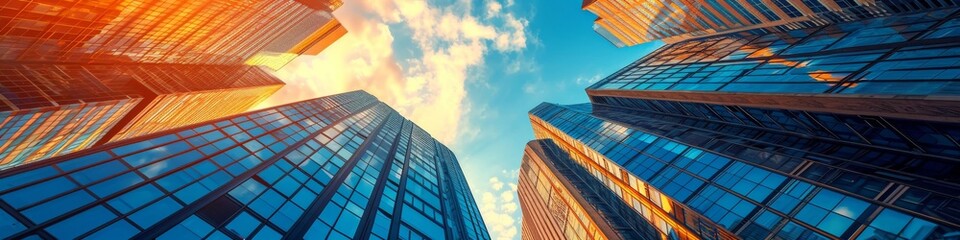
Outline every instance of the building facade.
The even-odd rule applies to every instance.
[[[232,116],[108,144],[0,172],[0,238],[84,239],[196,239],[200,238],[229,239],[490,239],[454,154],[427,133],[369,94],[357,91]]]
[[[123,62],[191,64],[241,64],[276,41],[291,41],[283,36],[306,29],[294,27],[301,23],[315,20],[320,12],[329,13],[341,5],[341,1],[251,1],[217,0],[192,1],[158,0],[139,1],[127,0],[34,1],[14,0],[0,6],[0,11],[6,12],[0,18],[0,49],[6,49],[0,56],[1,61],[17,61],[71,63],[114,63]],[[324,23],[316,23],[310,31],[319,29]]]
[[[316,54],[347,32],[330,13],[341,5],[342,1],[245,1],[223,0],[188,1],[160,0],[137,1],[119,0],[39,1],[14,0],[3,3],[0,9],[0,66],[4,70],[0,84],[0,100],[7,106],[0,109],[0,139],[7,140],[0,147],[0,169],[86,148],[95,145],[186,125],[241,112],[261,102],[282,87],[283,83],[263,70],[249,65],[260,65],[277,69],[302,54]],[[275,55],[279,58],[259,58]]]
[[[534,140],[527,144],[520,170],[518,193],[523,215],[521,226],[523,239],[656,239],[660,236],[653,226],[637,215],[631,207],[619,199],[615,193],[605,187],[604,183],[591,176],[589,172],[578,165],[551,140]]]
[[[116,91],[108,87],[88,69],[78,66],[39,64],[0,64],[0,124],[0,169],[6,168],[86,148],[92,146],[117,124],[139,104],[144,100],[137,94]]]
[[[562,106],[544,103],[532,110],[530,116],[536,138],[551,140],[582,168],[616,194],[618,198],[656,228],[663,239],[947,239],[960,233],[960,220],[957,173],[960,169],[955,157],[960,148],[954,143],[939,150],[923,152],[893,149],[882,142],[860,142],[811,136],[801,132],[717,120],[702,116],[686,116],[672,110],[639,110],[599,103]],[[766,114],[808,114],[821,122],[806,122],[821,125],[821,130],[834,132],[868,130],[866,125],[858,125],[843,116],[764,109]],[[932,128],[948,133],[960,130],[960,124],[914,121],[906,123],[921,129]],[[779,119],[802,127],[803,117]],[[920,142],[938,138],[955,139],[956,135],[930,135]],[[671,106],[661,101],[662,106],[689,109],[685,102]],[[839,123],[826,122],[827,116],[842,119]],[[737,106],[724,106],[731,110],[738,110]],[[570,193],[584,190],[567,188]],[[905,140],[888,138],[888,142]],[[880,133],[883,129],[868,129]]]
[[[700,102],[832,112],[847,114],[880,115],[943,121],[960,121],[960,20],[957,7],[933,11],[885,17],[796,30],[782,33],[753,34],[744,32],[714,37],[694,39],[667,45],[640,59],[588,88],[587,92],[593,98],[625,96],[636,98]]]
[[[603,0],[583,0],[582,8],[598,16],[594,23],[594,30],[615,45],[619,47],[630,46],[655,40],[662,40],[672,43],[689,39],[743,31],[781,32],[855,20],[859,20],[911,12],[958,6],[960,2],[953,0],[880,0],[870,1],[848,0],[708,0],[700,1],[678,0],[628,1]]]
[[[86,68],[102,70],[112,75],[94,75],[100,77],[107,86],[118,91],[140,95],[145,99],[129,113],[103,138],[99,142],[104,143],[148,134],[243,112],[263,101],[284,86],[283,82],[259,67],[243,65],[195,65],[157,64],[147,65],[118,66],[91,65]]]
[[[541,104],[529,112],[536,138],[552,140],[564,153],[648,222],[663,239],[953,239],[960,235],[960,177],[960,67],[960,13],[956,7],[943,8],[949,1],[913,1],[909,2],[875,1],[892,6],[924,5],[884,16],[777,31],[741,31],[679,41],[660,48],[586,89],[591,103],[573,105]],[[588,191],[576,186],[562,186],[571,193]],[[555,218],[533,217],[557,225]],[[763,1],[796,3],[800,1]]]
[[[4,104],[0,112],[0,169],[88,148],[94,145],[142,135],[243,112],[264,100],[283,86],[283,82],[256,66],[234,65],[131,64],[63,64],[32,63],[28,64],[0,64],[4,76],[0,83],[0,99]]]

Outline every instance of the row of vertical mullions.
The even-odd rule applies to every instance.
[[[442,161],[444,160],[439,143],[435,141],[432,141],[433,149],[435,153],[433,157],[437,178],[437,188],[438,198],[440,206],[439,210],[441,218],[441,225],[442,229],[449,229],[447,218],[449,218],[448,211],[451,206],[447,206],[449,195],[455,193],[454,191],[446,191],[454,189],[445,189],[449,187],[447,183],[449,177],[446,173],[444,166],[447,166]],[[445,231],[444,236],[449,239],[456,239],[456,237],[452,236],[453,231]],[[459,225],[459,229],[463,229]]]
[[[410,171],[412,171],[410,165],[416,158],[412,158],[411,155],[415,145],[421,143],[414,138],[418,135],[423,133],[416,130],[420,129],[415,127],[411,129],[410,140],[409,140],[404,164],[401,172],[403,173],[401,176],[397,194],[395,201],[393,213],[394,218],[390,226],[388,239],[396,239],[401,238],[399,232],[402,222],[403,206],[406,204],[404,199],[407,193],[406,186],[409,179]]]
[[[860,79],[866,75],[868,69],[892,56],[897,51],[910,46],[900,44],[889,49],[876,59],[870,61],[859,70],[846,76],[825,92],[828,93],[839,93],[849,87],[847,84],[859,82]],[[956,10],[943,18],[938,20],[933,24],[923,30],[917,31],[917,33],[903,42],[909,42],[918,40],[939,27],[960,15],[960,10]],[[835,42],[830,45],[837,43]]]
[[[725,232],[729,231],[711,222],[713,221],[706,218],[707,217],[700,216],[697,220],[705,220],[709,221],[713,225],[713,233]],[[673,217],[679,223],[687,223],[687,221],[680,221],[683,219],[682,214],[678,211],[674,211],[678,214],[666,214]],[[719,169],[717,171],[711,179],[722,173],[732,162],[732,160],[725,165]],[[643,179],[637,178],[644,182],[647,187],[656,189],[653,185],[648,182],[647,179]],[[709,182],[705,182],[702,186],[692,193],[697,193],[706,186],[709,185]],[[689,175],[698,178],[700,178],[698,174],[686,173]],[[686,208],[687,206],[681,203],[677,208]],[[657,171],[654,175],[655,177],[661,171],[667,167],[665,167]],[[741,195],[738,193],[727,191],[729,193],[739,196]],[[748,201],[752,201],[748,198],[742,196],[740,198]],[[667,195],[658,189],[657,189],[657,192],[662,195]],[[715,186],[721,189],[725,189],[726,188],[721,186]],[[689,211],[688,209],[684,209],[684,212]],[[681,171],[686,172],[685,170],[681,169]],[[663,203],[666,204],[671,204],[669,203]],[[696,212],[695,210],[691,212]],[[735,227],[731,229],[736,229]]]
[[[730,190],[728,191],[725,187],[714,184],[711,184],[713,179],[715,179],[733,164],[734,161],[741,162],[744,161],[739,161],[734,158],[727,158],[732,160],[720,167],[715,174],[708,179],[704,179],[700,175],[688,172],[684,169],[677,167],[671,163],[667,164],[668,163],[657,158],[655,158],[667,165],[656,172],[651,176],[657,176],[669,166],[674,166],[678,171],[683,172],[690,176],[704,181],[704,184],[693,191],[692,194],[698,193],[703,190],[706,186],[711,185],[723,190],[755,205],[760,206],[746,215],[749,216],[753,215],[765,206],[764,202],[769,202],[777,192],[776,190],[782,188],[783,184],[778,185],[778,188],[766,197],[763,202],[757,202],[752,199],[742,195],[740,193]],[[736,226],[732,226],[729,231],[736,233],[743,230],[748,224],[745,218],[744,220]],[[720,156],[724,155],[708,149],[702,149],[698,147],[690,147],[692,148],[700,150]],[[647,179],[643,179],[637,178],[644,182],[650,187],[657,188]],[[645,133],[657,136],[662,139],[669,139],[669,138],[648,132],[643,132]],[[604,120],[624,124],[618,121],[607,119]],[[648,155],[641,150],[639,154],[649,156]],[[681,202],[682,208],[686,208],[688,206]],[[666,194],[658,189],[661,194],[666,195]],[[650,144],[647,148],[651,147],[654,144]],[[766,167],[760,166],[762,170]],[[683,154],[678,154],[678,158]],[[674,199],[674,201],[679,202],[679,201]],[[622,165],[620,169],[623,169]],[[672,195],[670,199],[673,199]],[[685,209],[683,210],[687,211],[689,210]],[[685,220],[680,222],[686,222]],[[752,163],[748,165],[753,165]]]
[[[183,207],[175,213],[159,221],[155,224],[145,229],[137,235],[150,234],[154,234],[151,238],[155,238],[170,228],[171,228],[191,215],[208,202],[214,200],[241,183],[238,179],[245,180],[250,177],[243,177],[243,176],[255,174],[259,172],[258,168],[264,168],[283,156],[281,153],[288,152],[294,148],[287,148],[282,152],[278,153],[271,159],[266,159],[259,165],[255,168],[248,170],[239,176],[229,181],[219,188],[211,192],[215,194],[206,195],[190,204],[181,204]],[[285,128],[277,128],[257,136],[253,136],[244,142],[257,141],[260,136],[272,135],[273,133],[282,131]],[[171,174],[200,162],[199,161],[192,164],[183,166],[175,170],[168,172]],[[227,172],[227,167],[240,163],[234,163],[227,166],[218,167],[218,169]],[[274,120],[258,126],[265,126],[281,120]],[[289,119],[288,115],[280,111],[275,112]],[[158,188],[165,192],[164,196],[172,196],[172,194],[166,192],[163,188]],[[212,155],[217,155],[233,148],[219,151]],[[236,148],[247,148],[242,144],[238,143]],[[298,108],[289,108],[293,109],[306,117]],[[308,129],[298,126],[302,132]],[[188,186],[188,183],[178,189],[178,190]],[[173,216],[186,215],[181,218]],[[264,149],[268,149],[269,146],[264,145]],[[251,117],[250,121],[256,122]],[[203,177],[211,175],[217,171],[214,172]],[[311,138],[306,138],[302,142]],[[282,142],[279,138],[277,142]],[[233,182],[238,182],[235,184],[230,184]],[[175,197],[174,200],[180,201]],[[178,221],[171,220],[176,218]],[[248,152],[254,152],[247,149]],[[286,126],[297,125],[291,124]],[[194,210],[187,210],[195,208]],[[216,194],[222,192],[222,194]]]
[[[192,11],[189,16],[181,16],[186,19],[192,19],[203,11]],[[142,59],[147,53],[153,52],[153,49],[157,48],[159,44],[158,44],[151,47],[150,50],[144,51],[140,54]],[[199,26],[204,26],[209,24],[214,18],[206,18]],[[214,3],[214,1],[210,1],[202,4],[197,8],[206,8],[210,5]],[[179,25],[173,29],[183,28],[185,24],[191,23],[188,21],[181,21]],[[164,34],[164,37],[156,42],[164,42],[173,34]],[[179,42],[171,45],[175,46],[179,46],[189,38],[181,38]],[[169,51],[160,57],[160,59],[166,59],[174,51]],[[186,34],[191,34],[202,29],[199,27],[195,27],[192,31]],[[196,47],[195,45],[191,45],[190,48]],[[189,1],[185,1],[181,3],[191,2]],[[175,14],[170,14],[168,16],[172,16]],[[165,21],[157,21],[160,23]]]
[[[638,201],[646,203],[659,209],[653,211],[661,212],[675,222],[677,226],[684,229],[688,232],[693,233],[698,232],[689,227],[683,222],[679,221],[670,213],[665,211],[661,208],[645,195],[641,194],[637,190],[630,187],[631,191],[635,192],[639,195],[644,197],[635,197]],[[581,156],[584,156],[585,160],[598,161],[589,157],[589,155],[571,144],[572,143],[567,142],[565,138],[569,138],[571,140],[578,141],[570,136],[561,136],[553,132],[555,129],[549,129],[550,127],[542,125],[539,123],[535,123],[535,128],[539,127],[544,129],[546,134],[559,139],[559,141],[554,141],[563,145],[568,145]],[[610,175],[609,177],[617,178],[619,181],[619,177],[613,176],[613,173],[607,172],[603,166],[596,162],[585,161],[587,162],[582,164],[586,164],[594,166],[594,168],[583,167],[588,169],[594,177],[599,177],[597,174],[604,175]],[[547,125],[551,125],[552,124],[541,119],[537,119]],[[725,231],[727,230],[713,226],[717,231]],[[645,181],[642,181],[649,187],[650,184]],[[665,235],[669,233],[660,232]],[[603,182],[606,183],[603,179],[599,179]],[[626,186],[630,186],[627,182]],[[662,230],[658,228],[658,232]],[[668,224],[673,228],[673,225]]]
[[[788,111],[787,113],[795,114],[797,116],[801,116],[816,125],[812,126],[807,126],[808,122],[800,122],[804,126],[809,127],[818,127],[835,138],[836,139],[825,139],[829,141],[840,141],[838,135],[829,128],[824,125],[821,121],[806,111]],[[740,125],[740,127],[751,128],[764,131],[772,131],[781,132],[787,134],[797,134],[776,129],[770,129],[759,127],[763,125],[754,126],[732,123],[714,120],[704,119],[704,121],[716,122],[722,124],[733,124]],[[905,150],[881,146],[871,145],[855,142],[844,142],[842,143],[863,147],[867,147],[878,148],[890,151],[902,152]],[[687,116],[670,113],[666,111],[661,111],[656,113],[670,116],[674,116],[684,118],[690,118]],[[852,129],[849,130],[858,135],[860,139],[868,143],[870,142],[858,132]],[[895,129],[901,138],[908,139],[905,134]],[[712,112],[721,116],[714,108],[706,107]],[[753,116],[749,112],[743,111],[748,116],[750,116],[753,122]],[[621,108],[621,107],[610,105],[603,105],[615,108]],[[645,111],[631,108],[632,111]],[[938,156],[930,156],[928,157],[943,158]],[[920,149],[915,145],[911,145],[912,147]],[[883,119],[882,123],[886,123],[886,119]],[[812,138],[820,138],[822,137],[816,136]],[[707,131],[715,132],[715,130],[709,130]],[[927,156],[926,154],[921,153],[919,154]],[[651,105],[658,108],[660,106]],[[737,107],[736,108],[741,109],[741,107]],[[787,147],[793,149],[793,147]],[[808,135],[807,137],[812,137]]]
[[[762,205],[755,202],[751,199],[736,192],[726,190],[726,187],[713,184],[708,180],[717,178],[720,175],[735,161],[731,158],[731,160],[723,166],[719,168],[715,174],[709,179],[703,180],[705,183],[690,194],[698,193],[704,188],[709,185],[713,185],[721,190],[739,197],[744,200],[756,205]],[[728,232],[735,232],[738,228],[742,228],[747,225],[745,219],[729,230],[721,227],[704,216],[700,215],[697,220],[708,220],[713,227],[713,233]],[[680,212],[676,211],[679,214],[667,214],[675,219],[679,223],[689,223],[683,219],[686,217]],[[670,196],[671,200],[680,204],[674,204],[676,208],[682,209],[685,211],[696,212],[698,211],[690,211],[686,205],[686,204],[674,199]],[[678,167],[674,167],[680,171],[685,173],[693,178],[704,179],[698,175],[688,172],[684,169]],[[638,177],[637,179],[643,181],[648,188],[657,188],[647,180],[649,179],[642,179]],[[667,168],[667,166],[673,166],[673,164],[665,164],[665,166],[652,175],[656,176],[661,172]],[[714,153],[711,151],[697,148],[697,149],[716,154],[719,156],[723,156],[722,154]],[[760,210],[755,209],[746,215],[749,216]],[[656,190],[662,195],[667,195],[658,189]],[[664,139],[669,139],[662,136],[657,137]],[[658,134],[648,133],[646,134],[656,135]],[[769,201],[770,197],[769,195],[766,200]],[[693,229],[691,225],[686,227]],[[608,120],[608,121],[617,122],[617,121]],[[642,151],[640,154],[645,155]],[[621,165],[620,169],[624,169]],[[672,203],[664,203],[668,205]],[[678,157],[682,154],[678,154]],[[772,193],[770,195],[776,195]],[[651,144],[648,148],[653,145]]]
[[[322,130],[331,128],[335,125],[341,121],[345,121],[355,116],[355,114],[351,114],[344,117],[331,124],[327,125],[327,127],[317,130],[316,132],[305,138],[305,141],[301,141],[290,145],[290,148],[283,152],[277,154],[280,160],[275,161],[272,163],[267,164],[267,166],[259,170],[255,173],[249,178],[241,178],[245,180],[248,179],[252,179],[266,186],[272,187],[270,183],[265,183],[261,177],[258,174],[262,172],[263,170],[272,166],[281,161],[288,161],[283,159],[287,157],[286,155],[300,148],[297,146],[304,146],[305,143],[315,139],[316,138],[312,138],[324,132]],[[261,229],[268,228],[276,230],[280,230],[285,229],[280,227],[273,223],[268,219],[270,216],[261,216],[258,212],[254,211],[247,211],[255,213],[248,215],[259,220],[263,224],[265,224],[265,226],[258,228]],[[230,231],[221,231],[222,233],[234,235],[233,237],[242,239],[246,237],[238,233]],[[216,229],[226,226],[230,223],[228,222],[223,222],[222,224],[216,225],[211,225]],[[236,213],[244,212],[244,209],[250,209],[248,205],[244,205],[239,208],[240,210]],[[296,167],[293,167],[290,171],[284,172],[284,176],[290,175]],[[365,112],[365,110],[358,110],[357,113]],[[224,196],[229,195],[229,190],[227,193],[221,194]],[[229,188],[230,191],[236,188],[236,186]],[[341,134],[347,131],[353,131],[348,129],[340,133]],[[312,176],[308,176],[307,175],[308,179],[312,179]],[[259,229],[252,229],[251,233],[255,230]],[[207,206],[203,205],[200,209]],[[330,186],[328,185],[323,187],[325,188]],[[277,209],[276,211],[278,212],[281,210]],[[295,166],[295,163],[290,165]],[[305,157],[311,155],[307,154]],[[300,189],[307,189],[305,187]],[[347,146],[343,146],[344,149]],[[319,150],[319,149],[313,152],[319,151]],[[244,181],[241,181],[241,185]],[[357,135],[360,136],[359,132]],[[372,107],[369,109],[373,109]],[[258,196],[262,196],[262,194]]]
[[[161,220],[157,223],[141,232],[133,237],[135,239],[152,239],[156,238],[192,215],[203,207],[229,192],[229,191],[268,167],[281,160],[288,153],[297,149],[294,147],[289,147],[277,153],[272,157],[263,161],[254,168],[248,170],[201,198],[196,200],[191,204],[185,205],[177,212]],[[340,119],[309,135],[292,146],[305,143],[313,139],[312,137],[323,132],[323,129],[331,128],[338,123],[347,119],[367,109],[371,109],[377,105],[376,102],[372,102],[358,110]],[[283,128],[278,128],[272,131],[259,135],[262,136],[281,130]],[[304,113],[297,108],[293,108],[302,114]],[[258,138],[252,137],[250,141],[256,140]],[[225,234],[234,234],[231,232],[225,232]],[[245,147],[240,144],[237,147]],[[225,170],[225,168],[220,168],[220,170]],[[282,114],[281,110],[277,112]],[[267,149],[268,145],[263,147]],[[304,114],[305,117],[310,115]]]
[[[405,120],[401,120],[401,124],[398,127],[397,135],[394,140],[387,154],[387,158],[375,185],[368,203],[364,209],[366,209],[360,219],[360,223],[354,236],[355,239],[370,239],[370,235],[376,220],[376,216],[380,211],[379,205],[383,197],[383,190],[389,180],[388,177],[392,173],[391,169],[395,161],[395,155],[398,149],[398,145],[401,143],[404,136],[403,132],[404,126],[412,124]],[[406,158],[404,158],[404,163],[406,163]],[[398,192],[402,190],[398,188]],[[409,135],[406,136],[409,140]]]
[[[143,204],[143,206],[130,210],[128,214],[123,214],[112,207],[105,203],[127,192],[118,192],[102,197],[98,198],[92,202],[79,207],[69,212],[47,220],[43,223],[33,225],[19,234],[11,237],[18,238],[26,237],[26,235],[35,232],[46,234],[42,229],[52,224],[73,216],[73,214],[79,213],[99,205],[103,206],[113,213],[118,217],[80,236],[85,236],[107,227],[112,223],[119,221],[124,221],[130,215],[162,199],[167,196],[172,196],[172,193],[161,187],[159,189],[164,196]],[[90,183],[86,185],[80,184],[71,178],[66,178],[79,186],[79,191],[84,191],[93,196],[99,196],[89,191],[88,187],[113,179],[114,177],[133,172],[145,181],[123,188],[126,189],[135,189],[147,185],[156,185],[149,179],[160,179],[175,173],[179,170],[186,169],[205,159],[202,159],[170,170],[153,178],[148,178],[137,170],[162,160],[156,160],[146,163],[139,167],[134,167],[123,161],[123,157],[131,156],[146,151],[150,151],[152,149],[143,149],[133,152],[127,153],[122,156],[118,156],[111,151],[104,151],[112,156],[110,159],[101,161],[93,165],[71,170],[68,172],[73,173],[98,166],[109,161],[116,161],[125,166],[127,170]],[[181,141],[192,147],[183,151],[169,154],[164,159],[188,152],[197,150],[200,146],[193,146],[187,141],[188,137],[182,137],[177,135],[176,139],[162,144],[165,145]],[[207,133],[215,131],[221,131],[219,127],[215,127],[208,131],[188,136],[192,138]],[[50,198],[52,199],[72,193],[78,190],[73,191],[66,192]],[[14,189],[8,189],[8,192],[23,188],[30,185],[25,185]],[[217,155],[227,150],[221,150],[209,156]],[[12,215],[23,215],[18,211],[14,211]],[[256,140],[256,137],[251,137],[247,142]],[[273,133],[272,131],[259,135],[260,136]],[[229,138],[230,135],[224,134],[225,138]],[[215,143],[211,142],[203,145],[204,146]],[[49,180],[54,178],[45,178],[43,181]],[[36,203],[30,206],[38,205],[43,203]],[[174,200],[180,203],[179,200],[174,198]],[[246,121],[253,121],[253,118]]]
[[[844,193],[849,191],[836,188],[828,184],[817,181],[800,176],[801,171],[795,169],[794,171],[790,172],[785,172],[778,170],[766,167],[767,166],[758,165],[752,162],[742,161],[738,161],[740,162],[749,164],[749,165],[765,169],[769,171],[775,172],[786,175],[794,179],[803,179],[803,181],[821,189],[828,189],[833,191],[840,192]],[[876,200],[870,199],[865,198],[857,194],[848,194],[854,198],[865,199],[871,204],[871,209],[875,209],[878,205]],[[858,224],[863,225],[867,222],[867,213],[871,213],[871,210],[868,209],[860,218],[856,219]],[[919,214],[920,218],[938,223],[943,225],[942,221],[928,217],[924,214]],[[769,202],[774,196],[778,194],[778,191],[773,191],[764,202]],[[784,213],[788,219],[792,219],[792,215],[799,211],[798,209],[791,213]],[[804,222],[796,221],[791,221],[797,224],[800,224],[804,226],[810,226]],[[745,228],[746,221],[739,228],[738,232],[743,231]],[[809,229],[816,229],[817,233],[825,234],[817,228],[812,227]],[[846,235],[840,237],[850,237],[849,234],[844,234]],[[608,121],[619,122],[619,121],[607,119]],[[701,149],[703,150],[712,152],[712,150],[706,149]],[[740,194],[734,192],[730,192],[739,196]],[[890,208],[891,204],[890,206],[880,206],[886,208]],[[894,209],[905,210],[900,208],[894,207]],[[777,189],[783,188],[783,183],[782,185]],[[767,205],[764,204],[760,207],[762,208]],[[772,230],[778,229],[776,227],[770,231],[776,232]],[[814,193],[809,193],[810,196],[814,195]],[[749,198],[742,198],[749,201]],[[719,174],[723,169],[717,172]],[[750,214],[757,213],[755,211]],[[833,236],[829,234],[825,235]]]
[[[293,224],[283,239],[303,239],[306,232],[328,204],[337,192],[339,188],[351,173],[361,159],[359,158],[365,155],[364,152],[368,147],[375,142],[383,127],[388,124],[390,116],[400,116],[391,112],[384,118],[363,142],[354,152],[354,153],[331,179],[322,192],[318,194],[317,198],[308,206],[306,210]]]

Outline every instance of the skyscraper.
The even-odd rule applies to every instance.
[[[640,59],[588,88],[587,92],[594,101],[602,101],[614,104],[619,97],[700,102],[835,112],[847,114],[879,115],[947,121],[960,121],[959,91],[960,87],[960,21],[956,7],[934,11],[878,18],[796,30],[783,33],[769,33],[765,34],[737,33],[713,37],[694,39],[667,45]]]
[[[300,22],[293,26],[291,31],[280,37],[275,41],[266,46],[264,50],[246,60],[246,64],[251,65],[259,65],[268,67],[274,70],[278,70],[290,62],[296,57],[302,55],[316,55],[332,44],[348,32],[330,13],[324,12],[318,12],[313,14],[315,16]]]
[[[140,95],[119,92],[109,88],[89,69],[78,66],[39,64],[0,64],[0,169],[54,156],[92,146],[139,104],[144,100]],[[103,75],[108,74],[101,72],[97,74]]]
[[[242,112],[264,100],[283,86],[283,82],[255,66],[237,65],[125,64],[62,64],[33,63],[29,64],[2,64],[3,78],[0,82],[0,98],[5,105],[0,111],[0,155],[0,169],[67,153],[115,140],[128,138]]]
[[[586,89],[592,103],[563,106],[545,103],[531,110],[530,115],[536,138],[553,140],[565,157],[571,159],[657,229],[661,238],[705,239],[947,239],[960,235],[960,178],[960,97],[960,56],[958,8],[942,8],[924,12],[900,14],[780,32],[746,31],[686,40],[664,46]],[[563,186],[571,194],[587,192],[581,186]],[[556,224],[557,220],[540,217],[541,223]],[[552,170],[555,176],[570,175],[562,170]]]
[[[388,239],[489,239],[487,232],[453,153],[415,125],[366,92],[350,92],[232,116],[108,144],[0,172],[0,238],[115,239],[133,238],[182,239],[210,238],[295,239]]]
[[[242,64],[274,41],[291,41],[280,37],[306,29],[294,27],[305,21],[317,19],[320,12],[328,13],[340,5],[340,1],[241,1],[219,0],[189,1],[163,0],[134,1],[128,0],[30,1],[13,0],[0,7],[6,14],[0,15],[0,49],[6,49],[0,56],[0,60],[13,61],[72,63],[114,63],[121,62],[199,64]],[[324,23],[317,23],[309,31],[319,29]]]
[[[277,69],[301,54],[315,54],[347,32],[329,13],[343,3],[339,1],[242,1],[220,0],[188,1],[159,0],[137,1],[120,0],[38,1],[13,0],[3,3],[0,10],[0,61],[9,71],[5,72],[0,96],[9,109],[0,109],[0,139],[11,140],[0,146],[0,168],[71,152],[91,146],[242,112],[264,100],[284,84],[263,70],[244,64],[265,65]],[[281,58],[257,62],[255,55],[268,54],[275,50],[280,51]]]
[[[669,43],[700,37],[704,37],[743,31],[780,32],[830,24],[910,12],[927,10],[960,5],[960,2],[952,0],[877,0],[873,1],[837,0],[710,0],[698,1],[676,0],[626,1],[602,0],[583,0],[582,8],[598,16],[594,23],[594,30],[612,43],[619,47],[630,46],[654,40],[663,40]]]
[[[592,176],[584,168],[580,167],[550,140],[535,140],[527,143],[521,165],[518,188],[519,199],[524,213],[521,226],[523,239],[657,239],[660,235],[652,224],[633,212],[632,208],[617,197],[616,193],[606,188],[603,183]]]
[[[107,66],[87,66],[93,68],[116,70],[110,74],[119,74],[112,76],[101,76],[108,86],[123,92],[134,93],[144,97],[143,101],[120,121],[121,122],[102,139],[101,143],[129,138],[243,112],[266,99],[284,85],[282,81],[256,66],[236,65],[190,65],[157,64],[153,65]]]
[[[680,239],[836,239],[929,239],[940,239],[960,233],[956,177],[959,170],[954,153],[960,148],[955,145],[940,152],[920,153],[890,148],[881,143],[863,142],[816,137],[797,131],[780,130],[742,123],[736,124],[699,116],[685,116],[683,111],[636,110],[599,103],[564,106],[544,103],[532,110],[530,116],[537,139],[552,139],[568,157],[612,191],[639,216],[657,228],[661,236],[675,236]],[[800,124],[804,117],[782,118],[782,122],[834,133],[870,130],[874,132],[917,129],[956,132],[960,124],[878,118],[875,123],[894,123],[898,130],[854,124],[858,117],[772,109],[749,109],[736,106],[718,106],[717,110],[748,110],[743,117],[763,117],[781,114],[812,116],[810,125]],[[656,102],[666,107],[688,107],[682,103]],[[931,139],[952,138],[945,134],[931,135],[924,136]],[[576,187],[566,187],[569,192],[587,191]],[[907,142],[892,137],[879,140]],[[752,114],[758,110],[766,115]],[[827,122],[832,117],[839,122]],[[554,221],[551,217],[539,221]]]

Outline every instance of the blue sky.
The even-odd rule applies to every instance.
[[[276,73],[289,84],[261,106],[267,106],[359,89],[367,90],[425,129],[456,152],[493,239],[519,239],[520,212],[515,193],[519,165],[525,143],[533,138],[527,111],[542,102],[569,104],[587,102],[585,87],[650,52],[661,44],[654,43],[618,49],[592,31],[593,15],[580,9],[580,1],[537,0],[417,1],[368,0],[364,1],[348,1],[334,14],[350,32],[318,56],[302,56]]]

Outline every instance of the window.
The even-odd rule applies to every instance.
[[[790,213],[794,208],[798,206],[801,202],[814,188],[811,184],[796,180],[791,180],[781,191],[777,197],[768,205],[783,213]]]
[[[884,209],[869,225],[869,227],[860,234],[857,239],[868,239],[883,238],[892,239],[893,235],[897,239],[934,239],[943,238],[943,231],[936,231],[942,227],[922,219],[912,217],[895,210],[889,209]]]
[[[794,239],[817,240],[827,240],[829,239],[813,231],[793,222],[788,222],[784,226],[776,235],[782,239]]]
[[[769,211],[764,211],[757,215],[756,219],[748,225],[740,235],[742,237],[746,239],[765,239],[770,233],[773,228],[779,223],[782,218],[779,216]]]
[[[766,197],[770,195],[778,186],[784,182],[786,178],[784,176],[756,167],[740,162],[734,162],[730,167],[723,171],[715,181],[718,184],[750,198],[758,202],[763,202]]]
[[[158,189],[152,185],[148,184],[135,189],[109,201],[109,205],[121,212],[126,213],[156,199],[164,194]]]
[[[795,218],[806,223],[817,227],[835,236],[841,236],[869,206],[867,202],[832,191],[825,189],[821,189],[795,216]]]
[[[712,185],[708,185],[686,203],[690,206],[703,214],[708,218],[728,229],[732,229],[738,225],[748,214],[756,208],[756,205]]]
[[[32,185],[22,189],[4,194],[1,198],[15,208],[20,208],[65,192],[78,186],[64,177],[59,177],[44,182]]]
[[[0,238],[5,238],[10,236],[18,232],[26,229],[22,224],[4,211],[0,209]]]
[[[181,223],[175,226],[158,238],[159,239],[168,239],[172,240],[179,239],[202,239],[214,230],[213,226],[202,220],[195,215],[192,215]]]
[[[116,217],[117,216],[102,206],[96,206],[51,226],[46,228],[45,230],[56,238],[63,239],[73,239],[83,234],[90,229],[93,229],[103,224]]]
[[[74,191],[72,193],[59,197],[47,202],[22,211],[22,213],[35,223],[41,223],[67,212],[78,208],[85,204],[92,202],[94,198],[84,191]]]
[[[85,239],[128,239],[139,233],[141,231],[132,225],[132,224],[125,220],[120,220],[86,237]]]
[[[259,220],[256,219],[247,212],[241,212],[238,216],[231,221],[227,226],[226,229],[242,237],[243,238],[247,238],[252,232],[254,230],[262,224]]]
[[[128,218],[138,225],[143,228],[147,228],[162,219],[174,213],[182,208],[180,204],[168,197],[166,197],[130,215]]]

